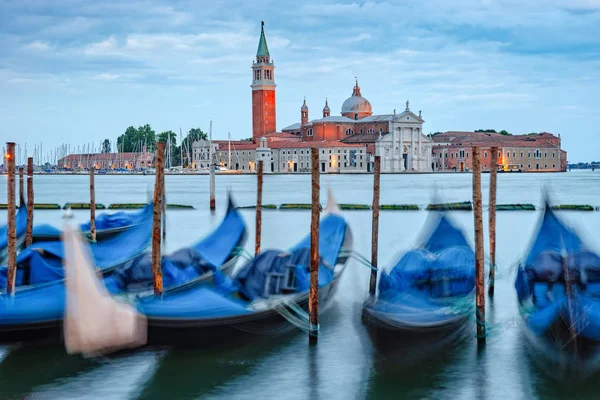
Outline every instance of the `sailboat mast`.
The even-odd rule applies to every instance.
[[[213,157],[212,138],[212,121],[210,121],[209,130],[209,165],[210,167],[213,163]]]

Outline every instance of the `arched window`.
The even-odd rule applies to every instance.
[[[307,136],[313,136],[313,129],[311,128],[310,127],[307,131]]]
[[[352,129],[347,129],[346,131],[346,135],[352,135],[354,133]]]
[[[356,112],[354,115],[354,119],[357,120],[358,120],[358,115]]]
[[[369,129],[368,130],[369,135],[370,134],[374,134],[375,132],[375,130],[371,128]]]

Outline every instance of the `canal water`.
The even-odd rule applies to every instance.
[[[335,302],[320,318],[321,331],[318,345],[311,348],[303,331],[277,338],[264,338],[241,348],[215,342],[206,349],[148,348],[116,356],[89,358],[67,355],[62,347],[0,346],[0,398],[34,398],[187,399],[200,398],[257,399],[404,399],[466,399],[599,398],[600,380],[594,377],[584,382],[557,381],[544,372],[557,366],[539,363],[525,345],[520,326],[514,286],[515,265],[527,249],[541,212],[497,212],[497,246],[499,277],[493,302],[487,301],[489,332],[486,348],[478,349],[473,335],[462,343],[419,362],[408,362],[400,355],[390,357],[375,350],[360,320],[361,307],[367,293],[369,269],[352,260],[342,278]],[[237,205],[250,205],[256,202],[256,176],[217,176],[217,211],[213,216],[208,209],[208,176],[166,176],[167,202],[194,205],[195,210],[168,211],[166,249],[170,251],[195,242],[217,226],[225,211],[227,193],[232,192]],[[542,203],[542,189],[547,190],[556,204],[600,204],[600,172],[585,171],[556,174],[499,174],[498,179],[498,203]],[[385,175],[381,178],[381,204],[417,204],[425,207],[434,198],[446,202],[470,201],[472,197],[471,174]],[[381,211],[379,265],[389,266],[401,253],[414,245],[427,218],[426,211]],[[287,248],[306,236],[310,225],[310,213],[306,211],[265,211],[263,215],[263,248]],[[96,198],[99,203],[144,202],[151,194],[154,176],[101,176],[96,177]],[[35,176],[36,203],[88,202],[88,176]],[[306,203],[310,202],[310,175],[265,175],[263,204]],[[328,175],[321,177],[321,200],[325,204],[327,187],[331,187],[338,202],[368,204],[372,202],[372,175]],[[566,212],[560,212],[597,251],[600,246],[600,212]],[[370,257],[371,211],[345,211],[345,215],[353,231],[356,251]],[[452,212],[453,216],[473,241],[473,214],[468,212]],[[35,223],[61,224],[61,211],[36,211]],[[254,240],[254,210],[243,212],[249,229],[247,249],[252,252]],[[489,175],[482,175],[483,203],[487,205]],[[0,177],[0,199],[6,199],[6,177]],[[89,213],[76,211],[75,217],[83,222]],[[487,236],[487,214],[484,210],[484,227]],[[4,221],[7,215],[3,210],[0,220]]]

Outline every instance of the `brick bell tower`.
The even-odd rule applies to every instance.
[[[252,134],[253,140],[256,144],[259,138],[266,134],[276,132],[276,104],[274,76],[274,65],[270,57],[264,31],[264,22],[261,21],[261,33],[255,62],[253,61],[252,69],[253,77],[251,88],[252,88]]]

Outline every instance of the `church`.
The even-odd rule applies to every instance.
[[[421,111],[416,114],[411,111],[407,100],[405,109],[402,113],[373,114],[371,103],[362,95],[357,79],[350,97],[343,102],[339,116],[333,116],[326,98],[321,118],[309,120],[309,108],[305,99],[300,109],[300,121],[278,131],[276,127],[276,99],[275,66],[270,56],[264,29],[264,23],[261,23],[261,30],[256,57],[252,64],[252,142],[238,141],[234,142],[214,141],[213,162],[228,168],[249,172],[255,171],[256,161],[263,160],[266,172],[309,172],[310,168],[309,149],[315,147],[320,150],[320,170],[324,173],[350,173],[373,172],[374,155],[381,155],[381,172],[401,172],[406,171],[431,172],[434,166],[432,162],[432,140],[422,133],[423,121]],[[194,165],[199,169],[209,165],[209,160],[201,159],[200,155],[209,153],[206,143],[195,142],[193,146]]]

